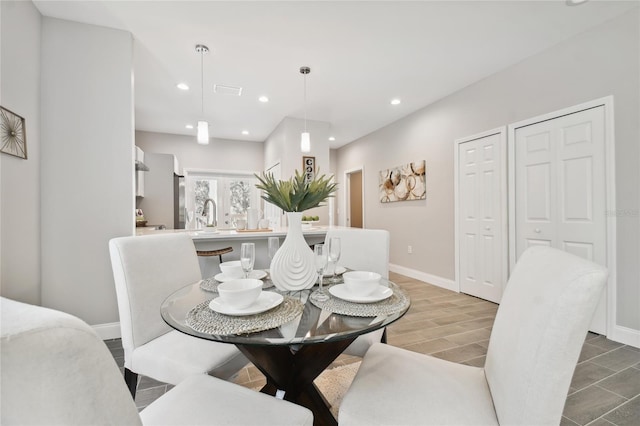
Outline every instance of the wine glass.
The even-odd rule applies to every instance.
[[[245,274],[245,278],[248,278],[250,273],[253,269],[255,260],[255,243],[242,243],[241,248],[241,254],[240,258],[241,266]]]
[[[186,220],[185,229],[191,229],[194,216],[194,211],[192,210],[187,210],[186,213]]]
[[[329,240],[328,261],[333,264],[333,276],[328,281],[332,283],[336,283],[341,280],[337,276],[336,271],[337,267],[337,263],[340,257],[341,253],[341,242],[340,237],[331,237]]]
[[[325,301],[329,299],[329,295],[328,295],[323,287],[323,276],[327,265],[328,259],[328,251],[324,244],[315,244],[314,249],[314,253],[316,269],[319,276],[319,290],[313,293],[315,300],[321,301]]]
[[[269,237],[268,240],[268,256],[270,260],[270,264],[273,259],[275,255],[279,248],[279,237]]]

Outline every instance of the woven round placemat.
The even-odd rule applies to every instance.
[[[221,283],[212,277],[209,278],[200,281],[200,288],[203,290],[217,293],[217,286]],[[267,278],[262,279],[263,283],[263,289],[268,289],[274,287],[273,282]]]
[[[292,320],[298,316],[303,312],[304,304],[299,300],[285,295],[283,302],[276,307],[270,310],[259,314],[244,316],[230,316],[218,313],[209,308],[210,301],[206,301],[197,305],[188,312],[186,318],[186,324],[196,331],[202,333],[218,335],[228,335],[252,333],[276,328]]]
[[[392,287],[393,292],[392,296],[382,301],[371,303],[359,303],[349,302],[330,295],[329,299],[325,301],[319,301],[314,298],[312,293],[309,299],[314,305],[324,310],[327,310],[337,314],[360,317],[375,317],[379,315],[391,315],[405,310],[409,305],[409,299],[405,293],[397,285]],[[324,290],[328,292],[329,286]]]

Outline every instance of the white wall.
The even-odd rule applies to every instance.
[[[139,131],[135,131],[135,142],[145,153],[162,153],[175,155],[179,164],[180,173],[183,174],[184,168],[193,168],[214,170],[247,171],[261,172],[263,165],[263,144],[259,142],[219,139],[212,138],[209,145],[201,145],[197,144],[195,136],[189,136]]]
[[[174,156],[169,154],[161,154],[145,152],[144,162],[148,167],[150,171],[144,172],[144,197],[137,199],[137,207],[142,209],[148,226],[155,225],[165,225],[167,229],[174,229]]]
[[[330,213],[332,221],[330,221],[330,225],[339,225],[339,210],[338,210],[340,203],[339,199],[335,193],[334,196],[329,201],[329,207],[331,211]],[[330,174],[334,176],[336,181],[340,180],[337,176],[338,170],[337,166],[338,162],[338,149],[330,149]]]
[[[285,117],[267,139],[264,144],[264,169],[268,169],[279,161],[281,165],[281,178],[285,180],[294,175],[296,170],[302,171],[302,156],[314,156],[316,160],[316,167],[320,174],[330,175],[333,171],[330,167],[330,154],[328,138],[330,134],[330,124],[325,122],[307,120],[307,129],[310,133],[311,143],[311,149],[309,153],[301,153],[300,148],[300,135],[304,128],[304,120],[289,117]],[[328,205],[310,210],[306,214],[320,216],[320,224],[328,224],[329,216]]]
[[[133,234],[134,188],[133,174],[134,164],[133,82],[132,67],[133,41],[130,33],[101,27],[44,17],[42,21],[41,163],[42,249],[42,305],[77,315],[90,324],[104,324],[118,321],[116,298],[108,250],[108,240],[114,237]]]
[[[0,104],[26,119],[27,160],[0,153],[0,295],[32,304],[40,304],[40,110],[40,81],[41,15],[31,2],[13,2],[1,1],[0,5],[1,15],[0,55],[1,59]]]
[[[638,163],[640,142],[640,99],[639,14],[636,10],[570,39],[445,98],[340,149],[338,156],[339,179],[345,170],[365,163],[366,227],[391,230],[391,263],[450,280],[454,280],[454,219],[453,156],[454,140],[511,123],[609,95],[614,95],[615,110],[617,209],[626,212],[617,218],[617,247],[618,257],[617,280],[617,325],[640,331],[640,261],[640,231],[638,183],[640,179]],[[384,204],[379,203],[377,195],[379,170],[419,159],[426,159],[427,200]],[[413,255],[407,254],[407,245],[413,245]],[[344,206],[340,206],[340,215],[344,215]]]

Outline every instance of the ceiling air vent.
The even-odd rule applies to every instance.
[[[218,94],[226,95],[241,96],[242,91],[242,87],[238,87],[230,86],[226,85],[216,84],[214,86],[214,92]]]

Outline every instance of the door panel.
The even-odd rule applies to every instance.
[[[546,244],[594,261],[603,265],[607,265],[606,248],[606,223],[604,106],[600,106],[515,129],[515,226],[516,258],[530,245]],[[605,334],[606,330],[606,291],[593,321],[591,331]]]
[[[501,173],[503,172],[501,159],[502,145],[501,134],[494,134],[458,144],[458,231],[461,239],[459,243],[459,269],[460,291],[498,303],[502,294],[504,257],[503,249]]]
[[[551,213],[550,211],[552,194],[551,193],[552,189],[550,184],[551,176],[549,163],[535,164],[526,166],[526,173],[525,177],[526,181],[526,196],[525,200],[526,204],[526,222],[550,222]]]
[[[576,223],[593,221],[593,169],[591,157],[580,158],[564,160],[561,164],[561,174],[563,191],[559,194],[562,200],[562,208],[561,215],[563,222],[574,222]]]
[[[348,217],[350,220],[349,226],[356,228],[363,228],[363,223],[362,182],[362,171],[358,171],[353,173],[349,174],[349,205],[350,209]]]

